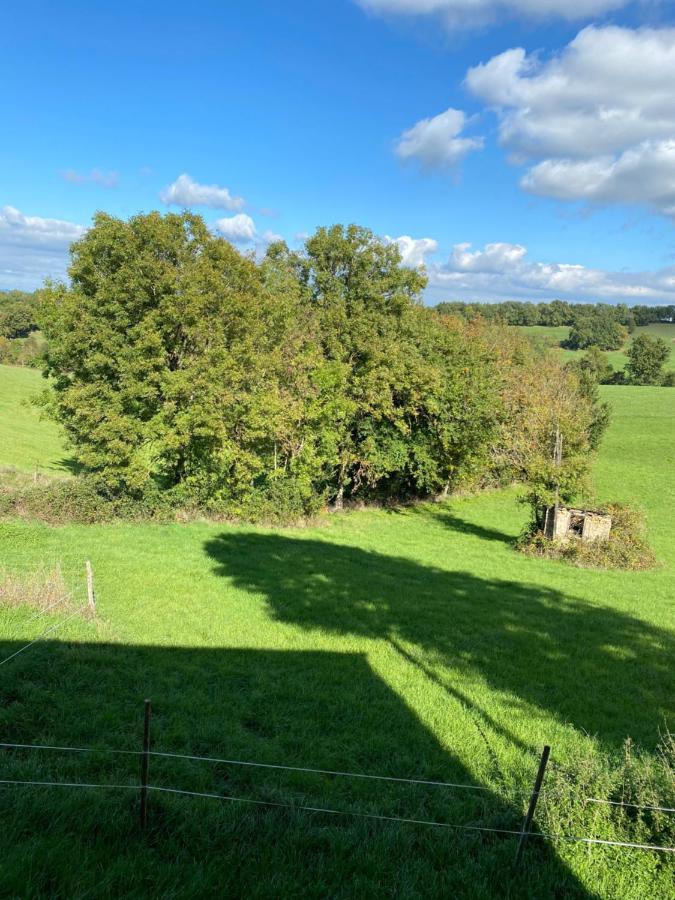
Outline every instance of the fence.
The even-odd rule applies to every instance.
[[[493,792],[487,786],[307,767],[185,754],[151,749],[151,702],[145,701],[142,748],[138,750],[82,747],[0,742],[0,747],[8,751],[17,750],[79,754],[108,754],[137,757],[140,762],[140,779],[134,784],[0,779],[0,784],[19,787],[44,787],[70,789],[132,790],[138,793],[140,822],[142,830],[147,827],[151,811],[149,800],[151,794],[169,794],[189,798],[198,798],[335,816],[359,818],[389,823],[480,833],[489,833],[518,839],[515,858],[516,866],[521,862],[527,841],[532,837],[546,841],[613,847],[660,853],[675,853],[675,847],[574,835],[546,833],[532,829],[538,799],[541,795],[550,751],[548,746],[544,747],[532,791],[512,791],[513,796],[529,797],[528,807],[520,829],[498,828],[465,823],[459,824],[310,805],[284,802],[200,791],[193,791],[173,786],[152,784],[149,779],[151,758],[188,760],[232,766],[279,770],[338,778],[359,779],[427,786],[452,791]],[[675,814],[675,808],[652,805],[640,805],[587,797],[582,802],[644,809]]]
[[[151,749],[151,701],[145,701],[142,750],[59,746],[35,744],[0,742],[0,749],[83,754],[102,753],[137,757],[140,761],[140,778],[138,784],[122,784],[0,779],[0,784],[18,787],[44,787],[72,789],[132,790],[138,792],[140,823],[143,830],[147,827],[150,811],[149,798],[151,794],[168,794],[191,798],[198,798],[335,816],[359,818],[390,823],[478,833],[488,833],[518,838],[515,859],[516,865],[520,864],[528,839],[535,838],[554,843],[561,842],[613,847],[659,853],[675,853],[675,847],[578,835],[555,834],[532,830],[538,799],[545,793],[542,789],[551,747],[544,746],[532,790],[511,792],[521,797],[529,796],[528,806],[520,829],[498,828],[465,823],[459,824],[316,806],[189,790],[172,786],[151,784],[149,778],[151,758],[178,759],[222,764],[229,766],[279,770],[332,777],[359,779],[426,786],[454,791],[494,792],[486,786],[296,766],[184,754]],[[0,662],[2,666],[83,612],[95,613],[95,598],[91,566],[87,562],[87,607],[79,607]],[[655,805],[643,805],[584,796],[582,802],[674,814],[675,808]],[[67,597],[39,610],[28,622],[66,602]]]

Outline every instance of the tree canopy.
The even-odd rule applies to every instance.
[[[630,379],[633,383],[641,385],[650,385],[661,384],[663,380],[663,367],[670,354],[670,349],[665,341],[659,337],[653,337],[647,334],[640,334],[633,342],[627,353],[629,360],[626,369]]]
[[[125,221],[100,213],[86,235],[73,245],[69,285],[49,284],[42,293],[41,323],[48,342],[45,373],[52,378],[48,406],[68,432],[79,463],[105,492],[138,496],[157,491],[176,500],[239,515],[273,510],[285,516],[308,512],[329,501],[339,506],[346,499],[402,499],[430,495],[498,469],[501,477],[520,477],[548,454],[553,420],[575,432],[577,444],[587,446],[593,401],[584,395],[578,376],[542,359],[513,337],[508,353],[487,327],[440,315],[421,304],[425,273],[403,266],[398,249],[357,225],[319,228],[299,252],[277,242],[261,260],[241,254],[194,215],[149,213]],[[541,391],[546,379],[556,390]]]

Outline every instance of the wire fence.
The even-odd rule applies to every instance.
[[[667,854],[675,853],[675,847],[641,842],[539,831],[530,829],[531,820],[520,829],[496,827],[471,823],[450,823],[427,819],[335,808],[328,806],[262,799],[204,791],[198,791],[141,781],[132,784],[67,781],[57,781],[2,778],[0,784],[7,786],[129,791],[171,795],[309,813],[449,830],[517,837],[520,845],[524,840],[535,838],[556,843],[560,842],[619,848]],[[0,742],[0,748],[7,750],[23,750],[78,754],[104,754],[129,756],[137,758],[163,758],[314,774],[325,776],[423,785],[451,791],[493,792],[492,788],[479,785],[336,770],[259,762],[148,749],[141,750]],[[668,807],[632,804],[586,797],[583,802],[599,803],[672,813],[675,809]],[[530,812],[543,791],[535,785],[532,791],[516,790],[510,793],[514,796],[530,795]]]

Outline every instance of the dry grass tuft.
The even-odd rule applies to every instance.
[[[26,575],[18,575],[0,571],[0,604],[9,607],[29,606],[41,611],[52,609],[59,611],[74,609],[71,595],[64,580],[60,567],[50,568]]]

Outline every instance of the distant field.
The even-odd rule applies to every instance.
[[[327,517],[314,528],[274,529],[211,523],[47,527],[20,521],[0,522],[0,561],[12,572],[28,572],[57,562],[81,603],[84,595],[84,559],[94,563],[99,621],[74,620],[0,669],[0,729],[3,741],[132,749],[140,747],[143,698],[152,698],[154,748],[181,753],[474,784],[485,792],[452,791],[153,757],[150,774],[155,784],[277,802],[511,829],[519,827],[526,795],[543,742],[552,744],[554,767],[575,767],[588,753],[617,762],[627,735],[652,753],[666,721],[674,728],[675,524],[670,474],[675,468],[675,389],[608,386],[601,391],[613,406],[613,419],[595,470],[599,498],[625,500],[644,508],[661,568],[647,573],[590,571],[518,555],[511,546],[527,515],[510,489],[397,511],[365,510]],[[3,839],[0,895],[15,897],[221,896],[280,897],[486,897],[501,896],[671,900],[672,860],[663,855],[564,844],[532,844],[523,873],[513,871],[513,838],[166,795],[151,796],[151,829],[145,838],[137,830],[136,792],[5,788],[0,793]],[[3,778],[137,784],[136,757],[15,751],[3,753]],[[28,621],[32,611],[0,609],[0,658],[13,652],[60,616]],[[608,818],[598,809],[590,827],[596,836],[608,835]],[[576,820],[560,824],[574,834]]]
[[[65,475],[69,473],[70,456],[67,450],[61,429],[54,423],[45,419],[30,401],[45,388],[45,381],[35,369],[0,365],[0,467],[12,467],[22,471]]]
[[[625,348],[617,351],[610,351],[606,354],[614,369],[619,370],[624,368],[628,361],[625,351],[635,337],[642,333],[663,338],[671,348],[671,353],[665,365],[666,370],[675,370],[675,323],[660,323],[636,328],[635,332],[630,336]],[[567,339],[570,329],[566,326],[551,327],[543,326],[519,326],[519,330],[527,333],[548,346],[559,349],[562,360],[574,359],[583,354],[584,351],[571,351],[560,347],[561,342]]]

